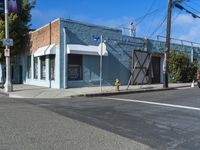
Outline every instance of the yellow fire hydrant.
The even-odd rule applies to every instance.
[[[119,91],[120,89],[119,90],[120,86],[120,81],[121,80],[117,79],[115,81],[116,90]]]

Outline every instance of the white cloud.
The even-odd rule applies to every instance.
[[[200,42],[200,23],[199,26],[195,26],[188,29],[188,31],[186,31],[187,29],[185,31],[185,33],[182,33],[184,34],[179,36],[180,39],[184,39],[190,41]]]
[[[185,14],[182,14],[178,15],[178,16],[174,22],[175,25],[189,25],[194,23],[195,22],[195,18],[194,20],[193,17],[191,15]]]
[[[200,19],[196,18],[197,19],[193,18],[190,14],[182,14],[178,16],[174,23],[172,27],[173,29],[172,28],[173,33],[172,33],[175,38],[177,38],[190,41],[195,42],[199,42],[200,44]]]

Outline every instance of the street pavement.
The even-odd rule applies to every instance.
[[[31,150],[61,149],[74,150],[133,150],[151,149],[166,150],[200,150],[200,100],[200,88],[184,88],[186,89],[152,92],[120,95],[88,98],[87,97],[55,99],[16,99],[0,98],[0,149]]]
[[[86,123],[80,120],[66,116],[62,114],[58,113],[46,108],[52,106],[58,102],[69,103],[65,100],[57,100],[50,102],[46,99],[47,100],[39,100],[37,101],[17,99],[0,98],[0,150],[133,150],[147,150],[151,149],[150,147],[125,137],[121,136],[110,131],[105,130]],[[65,108],[57,108],[60,110],[62,109],[65,113]]]

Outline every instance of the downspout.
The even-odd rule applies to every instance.
[[[64,51],[64,88],[66,89],[68,85],[67,81],[68,83],[68,77],[67,73],[68,67],[67,58],[66,43],[66,29],[64,26],[63,31],[63,40],[64,46],[63,44],[64,48],[63,47]]]
[[[48,57],[49,69],[48,73],[49,71],[49,86],[51,89],[51,67],[50,58],[50,54]],[[51,32],[52,28],[51,25],[51,21],[49,24],[49,47],[51,44],[51,38],[52,40],[51,36]]]
[[[51,32],[52,28],[51,25],[51,21],[49,24],[49,45],[51,45]]]

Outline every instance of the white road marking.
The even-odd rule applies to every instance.
[[[179,108],[191,110],[195,110],[200,111],[200,108],[196,107],[185,106],[181,105],[177,105],[164,103],[160,103],[147,101],[137,100],[127,99],[117,98],[113,98],[103,97],[103,99],[111,100],[122,101],[129,102],[140,103],[153,105],[162,106],[168,107]]]

